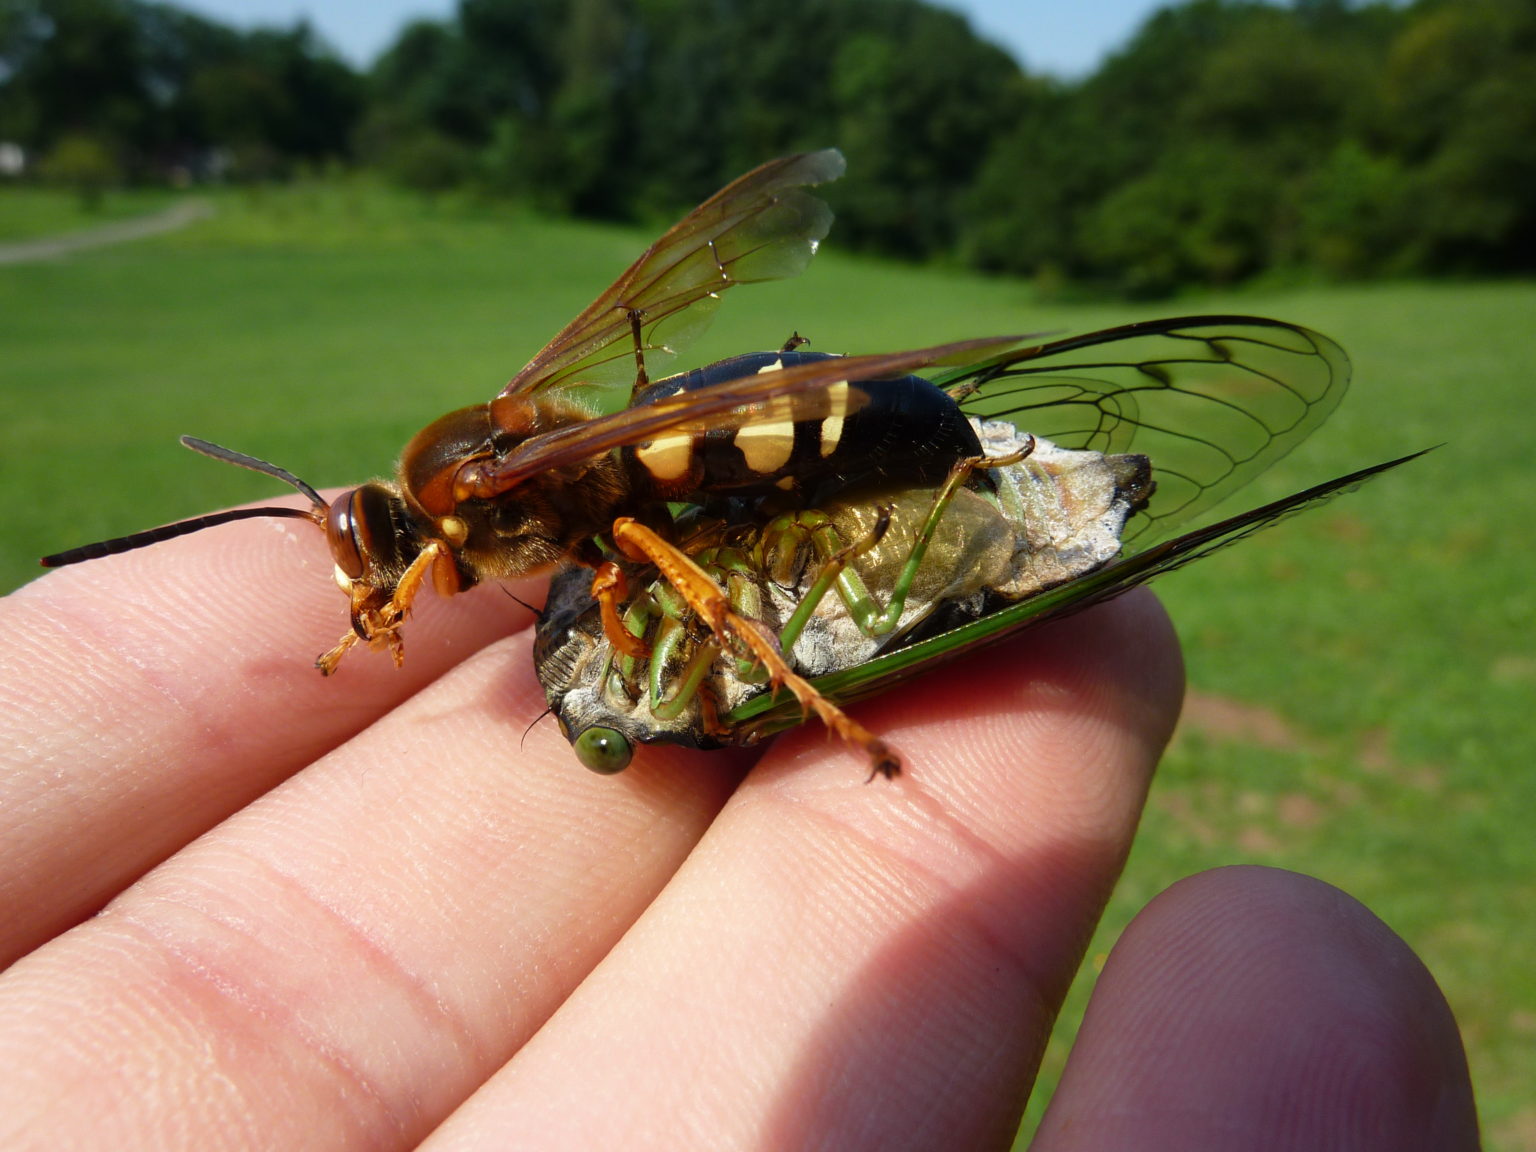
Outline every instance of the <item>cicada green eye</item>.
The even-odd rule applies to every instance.
[[[581,763],[589,769],[600,774],[615,774],[624,770],[631,761],[633,748],[628,739],[615,729],[599,726],[586,729],[573,743],[573,747]]]

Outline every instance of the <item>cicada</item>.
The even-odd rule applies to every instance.
[[[1027,460],[988,469],[991,477],[962,490],[895,488],[759,521],[726,521],[690,507],[677,518],[684,549],[739,608],[776,630],[786,659],[817,699],[845,706],[1031,627],[1109,599],[1333,497],[1413,458],[1408,456],[1351,474],[1122,556],[1118,535],[1127,519],[1145,511],[1153,489],[1148,457],[1067,450],[1027,436]],[[536,660],[549,706],[582,763],[600,773],[622,771],[638,744],[669,743],[704,749],[750,745],[806,720],[806,691],[776,690],[756,664],[724,653],[657,576],[638,581],[622,619],[650,648],[647,658],[624,657],[607,642],[595,604],[578,572],[557,573],[537,629]],[[876,741],[871,769],[890,774],[895,754]],[[870,752],[869,737],[852,740]]]
[[[1005,418],[1039,436],[1056,436],[1053,420],[1065,419],[1068,434],[1118,452],[1131,440],[1157,464],[1158,499],[1136,514],[1149,522],[1199,510],[1282,454],[1331,411],[1345,387],[1345,361],[1332,343],[1294,326],[1242,318],[1166,323],[1055,343],[992,337],[887,354],[835,357],[784,351],[724,361],[659,381],[655,372],[706,322],[726,288],[800,273],[831,226],[831,212],[806,189],[842,174],[842,155],[826,150],[773,160],[725,187],[667,232],[488,401],[447,413],[407,443],[391,480],[374,480],[327,502],[311,486],[276,465],[190,437],[182,442],[198,452],[281,479],[307,497],[310,508],[241,508],[47,556],[47,567],[101,557],[247,517],[307,518],[325,532],[352,626],[315,664],[328,675],[358,643],[404,658],[403,628],[416,597],[429,584],[446,596],[482,583],[564,566],[580,570],[607,644],[630,660],[645,659],[648,647],[623,621],[635,575],[657,572],[721,650],[760,668],[768,684],[789,689],[888,772],[895,758],[794,671],[771,628],[733,606],[680,546],[676,510],[690,506],[741,524],[784,510],[809,509],[894,482],[915,489],[942,487],[960,470],[974,487],[992,469],[970,416]],[[1088,357],[1059,382],[1033,369],[1075,352]],[[1143,336],[1173,342],[1171,355],[1131,353]],[[1093,365],[1100,345],[1116,346],[1101,371]]]

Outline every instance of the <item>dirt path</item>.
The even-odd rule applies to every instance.
[[[8,244],[0,244],[0,265],[55,259],[78,251],[135,240],[175,230],[212,215],[213,207],[207,200],[193,200],[181,201],[158,213],[115,222],[80,231]]]

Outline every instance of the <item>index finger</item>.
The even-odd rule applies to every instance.
[[[301,521],[244,521],[52,573],[0,601],[0,628],[7,640],[0,662],[0,967],[97,910],[114,894],[183,845],[370,723],[475,651],[530,619],[527,612],[495,587],[445,602],[426,595],[405,631],[409,657],[399,671],[380,655],[359,650],[331,680],[322,680],[312,662],[346,627],[346,603],[335,587],[323,535]]]

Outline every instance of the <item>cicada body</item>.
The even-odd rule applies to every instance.
[[[775,513],[771,507],[710,511],[690,506],[672,526],[683,550],[721,590],[735,612],[773,636],[793,673],[808,680],[850,669],[1097,569],[1118,555],[1123,526],[1151,495],[1150,466],[1146,457],[1067,450],[1018,432],[1009,424],[972,420],[973,432],[988,449],[935,484],[906,483],[890,478],[843,491],[820,505]],[[642,656],[626,656],[608,643],[599,609],[580,570],[568,569],[555,577],[538,627],[535,659],[552,711],[585,764],[603,771],[621,767],[635,743],[668,742],[703,748],[753,742],[761,734],[729,720],[743,706],[774,688],[763,668],[746,654],[724,650],[658,572],[636,572],[622,613],[624,625],[646,649]]]
[[[690,551],[740,608],[779,632],[787,661],[819,696],[839,706],[879,693],[978,649],[1123,593],[1352,488],[1415,457],[1400,458],[1335,480],[1120,557],[1119,528],[1147,493],[1149,473],[1146,457],[1066,453],[1047,445],[1032,469],[1017,465],[995,470],[1005,491],[1023,479],[1036,498],[1027,504],[994,502],[976,493],[951,505],[889,631],[873,630],[858,609],[858,594],[894,595],[916,534],[939,500],[935,489],[887,491],[881,504],[837,502],[797,518],[841,527],[838,537],[877,526],[884,515],[908,531],[880,534],[876,545],[800,561],[786,581],[775,556],[785,523],[729,524],[688,512],[678,526],[688,533]],[[596,606],[579,571],[557,573],[537,631],[536,662],[550,708],[582,763],[597,772],[616,772],[627,766],[638,744],[669,743],[704,749],[751,745],[807,719],[796,694],[774,687],[754,664],[723,653],[658,578],[639,584],[624,613],[625,624],[651,645],[645,658],[624,657],[607,641]],[[856,575],[858,593],[844,598],[836,583],[845,565]],[[1074,465],[1064,474],[1039,467],[1058,452]]]

